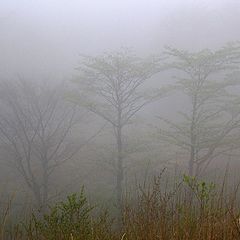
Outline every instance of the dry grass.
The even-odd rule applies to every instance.
[[[97,240],[240,240],[240,233],[238,198],[238,185],[229,193],[225,188],[225,183],[223,183],[222,188],[214,189],[210,188],[206,183],[200,182],[188,182],[184,181],[175,184],[161,183],[161,177],[157,177],[152,184],[147,187],[143,187],[139,186],[137,193],[126,199],[124,213],[122,217],[122,223],[119,228],[113,227],[113,223],[109,219],[107,215],[103,214],[99,217],[91,218],[91,232],[88,236],[69,234],[69,236],[64,236],[58,235],[58,238],[47,238],[41,232],[37,231],[33,221],[29,224],[25,224],[25,228],[17,226],[7,233],[5,230],[7,214],[9,212],[10,204],[6,209],[1,220],[0,232],[1,234],[0,240],[5,240],[9,239],[20,240],[26,239],[31,240]]]
[[[156,179],[152,187],[146,189],[138,188],[140,189],[135,206],[132,204],[127,207],[125,211],[124,221],[125,239],[134,240],[221,240],[227,240],[240,239],[240,229],[237,204],[237,193],[236,189],[229,197],[223,195],[222,191],[212,190],[201,196],[201,192],[191,188],[191,193],[184,183],[176,184],[169,192],[169,187],[167,184],[163,190],[159,179]]]

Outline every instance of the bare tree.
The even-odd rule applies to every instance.
[[[94,57],[88,56],[84,56],[78,69],[79,75],[75,80],[79,87],[79,91],[72,98],[73,101],[86,108],[91,112],[95,114],[111,124],[116,142],[116,150],[117,154],[116,165],[116,182],[117,204],[121,209],[122,203],[122,184],[124,177],[124,155],[123,132],[124,128],[128,125],[136,114],[145,106],[159,96],[159,92],[149,92],[143,91],[143,84],[155,74],[159,72],[158,63],[159,59],[152,57],[144,59],[138,58],[128,50],[123,50],[119,52],[107,53],[101,56]]]
[[[38,206],[45,206],[49,198],[51,176],[57,168],[64,162],[72,158],[75,153],[79,150],[79,146],[74,145],[71,141],[69,137],[74,125],[77,121],[75,107],[71,106],[63,101],[63,88],[58,86],[51,87],[49,86],[37,86],[37,84],[24,81],[20,81],[8,82],[1,82],[0,89],[0,139],[6,150],[8,158],[12,158],[12,163],[23,178],[28,187],[33,194],[37,202]]]
[[[236,44],[229,44],[217,51],[203,50],[199,52],[193,53],[172,48],[166,48],[166,54],[169,58],[169,62],[164,66],[168,69],[175,69],[178,73],[177,80],[173,88],[187,97],[190,106],[189,111],[179,112],[183,121],[175,122],[169,120],[163,119],[169,128],[166,130],[161,129],[161,138],[165,141],[172,143],[189,154],[188,167],[188,174],[192,176],[197,175],[204,171],[213,159],[228,150],[232,148],[231,139],[229,138],[231,133],[238,128],[240,123],[239,112],[236,108],[230,112],[230,106],[234,96],[230,92],[231,87],[238,85],[240,83],[238,78],[229,77],[230,73],[237,70],[240,62],[240,46],[237,42]]]

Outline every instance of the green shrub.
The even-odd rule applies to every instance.
[[[36,217],[34,214],[31,222],[28,227],[28,234],[31,239],[46,239],[50,240],[71,239],[82,240],[82,239],[86,240],[91,239],[92,233],[91,220],[90,213],[93,208],[89,206],[89,205],[82,189],[81,194],[73,194],[67,197],[67,201],[58,203],[54,206],[49,208],[49,213],[44,215],[42,218]],[[41,236],[41,238],[38,237]]]
[[[191,189],[190,196],[193,194],[196,198],[200,205],[200,209],[203,210],[209,210],[209,201],[212,200],[213,200],[213,196],[215,192],[216,187],[214,183],[208,183],[204,181],[199,180],[195,177],[184,175],[183,178],[183,182]]]

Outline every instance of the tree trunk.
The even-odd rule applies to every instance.
[[[194,169],[196,154],[196,138],[197,138],[195,130],[196,126],[196,122],[197,106],[197,95],[195,95],[193,99],[192,117],[191,121],[190,132],[190,158],[188,164],[188,176],[194,177],[195,175],[195,169]],[[193,198],[193,193],[192,189],[188,188],[187,195],[188,204],[191,206]]]
[[[190,143],[191,147],[190,152],[190,157],[188,165],[188,175],[190,176],[194,176],[195,173],[194,172],[195,152],[196,154],[196,134],[195,130],[196,126],[196,122],[197,106],[197,95],[195,95],[193,99],[192,115],[190,131]]]
[[[41,193],[40,191],[40,187],[37,185],[33,184],[33,186],[31,188],[32,191],[36,200],[37,206],[37,207],[41,207],[42,203]]]
[[[42,200],[42,206],[41,206],[44,212],[46,210],[48,197],[49,189],[48,190],[49,184],[49,180],[48,169],[48,165],[46,160],[45,159],[43,166],[43,183]]]
[[[117,200],[117,204],[121,212],[123,207],[122,204],[122,194],[123,190],[122,190],[123,172],[123,164],[122,147],[122,128],[123,127],[119,126],[117,128],[117,164],[117,175],[116,184]]]
[[[193,146],[192,145],[191,150],[190,157],[188,165],[188,175],[190,176],[194,176],[194,166],[195,152],[194,154],[195,150]]]

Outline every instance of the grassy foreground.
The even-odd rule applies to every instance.
[[[110,218],[106,212],[96,213],[96,208],[90,206],[83,192],[69,196],[64,202],[60,202],[48,209],[46,214],[33,214],[30,220],[9,226],[8,219],[8,213],[10,209],[10,205],[6,208],[1,217],[0,228],[0,239],[3,240],[69,240],[224,240],[240,239],[239,207],[238,192],[238,184],[231,191],[227,191],[225,182],[218,188],[213,184],[197,180],[188,176],[184,176],[182,181],[173,184],[166,181],[162,182],[161,177],[155,178],[153,182],[147,186],[139,186],[135,193],[127,194],[124,201],[124,208],[121,216],[114,220]]]

